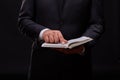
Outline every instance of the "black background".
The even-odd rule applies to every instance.
[[[0,3],[0,80],[8,80],[12,79],[19,80],[26,80],[26,77],[29,60],[30,55],[31,45],[32,43],[30,39],[22,35],[21,34],[18,30],[17,22],[18,14],[21,2],[21,0],[1,0]],[[119,43],[120,37],[119,31],[120,25],[120,0],[104,0],[104,6],[105,24],[106,22],[105,28],[105,32],[101,38],[96,46],[96,47],[93,48],[92,59],[93,76],[93,80],[110,79],[115,80],[119,80],[120,72],[120,41]]]

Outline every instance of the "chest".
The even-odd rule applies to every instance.
[[[42,9],[62,9],[60,8],[65,9],[67,9],[76,8],[74,9],[79,8],[77,9],[88,7],[86,6],[90,6],[89,5],[91,1],[92,0],[35,0],[35,4],[37,8]]]

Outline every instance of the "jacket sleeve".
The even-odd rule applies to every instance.
[[[29,37],[33,40],[37,39],[39,36],[40,31],[44,29],[45,29],[45,27],[41,25],[36,23],[35,20],[35,11],[34,6],[35,8],[34,1],[36,0],[23,0],[22,3],[19,13],[18,22],[18,24],[20,32],[21,32],[25,35]]]
[[[92,1],[91,6],[91,11],[89,24],[84,34],[82,35],[85,36],[89,37],[93,39],[94,40],[86,44],[88,46],[94,46],[95,45],[97,41],[100,37],[104,31],[104,22],[103,17],[104,19],[103,14],[104,16],[103,9],[103,0],[90,0]]]

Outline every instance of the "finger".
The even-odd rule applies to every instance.
[[[66,44],[67,43],[67,39],[66,41],[63,37],[63,40],[62,38],[60,42],[63,44]]]
[[[54,39],[55,43],[59,43],[59,39],[57,33],[54,33]]]
[[[53,34],[51,34],[47,37],[49,37],[49,41],[50,43],[54,43],[54,39]]]
[[[63,44],[67,43],[67,39],[66,41],[61,33],[58,34],[60,42]]]
[[[44,39],[46,43],[49,43],[49,39],[48,36],[45,36]]]

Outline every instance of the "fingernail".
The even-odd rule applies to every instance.
[[[62,42],[62,44],[65,44],[65,42]]]

